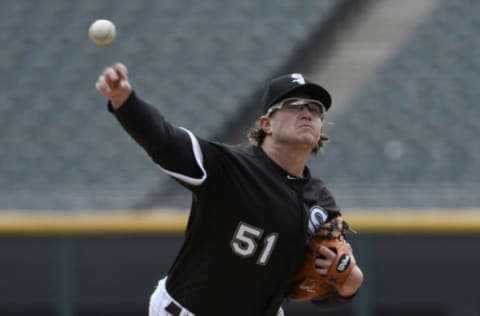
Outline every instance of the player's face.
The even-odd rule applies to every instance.
[[[318,144],[323,127],[324,109],[323,105],[317,101],[308,99],[308,96],[301,95],[290,98],[284,100],[276,106],[266,115],[269,120],[269,130],[272,137],[275,142],[302,145],[312,149]]]

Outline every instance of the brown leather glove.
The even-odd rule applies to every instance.
[[[345,282],[356,263],[350,245],[346,242],[345,235],[346,231],[352,231],[348,225],[340,215],[323,224],[307,244],[304,258],[297,272],[292,280],[288,293],[288,298],[292,300],[303,301],[327,296],[333,293],[342,286]],[[329,268],[326,275],[320,275],[315,269],[315,259],[318,257],[317,250],[322,245],[334,251],[337,255],[335,260]]]

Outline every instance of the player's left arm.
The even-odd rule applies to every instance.
[[[363,282],[364,275],[356,260],[353,260],[354,266],[344,283],[331,295],[320,299],[312,299],[311,301],[321,307],[329,307],[347,304],[356,296]],[[328,220],[329,219],[343,215],[333,195],[327,187],[321,182],[322,185],[320,190],[318,204],[322,206],[328,213]],[[338,261],[337,258],[337,253],[326,247],[317,250],[319,256],[315,259],[316,272],[325,276],[330,269],[331,265]],[[353,255],[353,250],[349,243],[348,245],[352,251],[352,257]]]
[[[351,274],[342,287],[332,294],[328,296],[319,298],[315,298],[310,301],[320,308],[325,309],[329,309],[343,306],[351,303],[353,299],[357,294],[363,280],[363,273],[359,267],[355,266],[352,270]]]
[[[342,297],[352,297],[357,293],[360,288],[360,287],[363,282],[363,273],[359,266],[355,265],[352,270],[350,274],[343,285],[337,290],[338,294]]]
[[[332,294],[326,297],[312,299],[311,302],[322,308],[329,308],[336,307],[350,303],[358,292],[363,282],[363,273],[360,267],[355,262],[355,266],[352,269],[349,275],[343,284]],[[322,259],[316,259],[315,264],[317,273],[325,276],[331,265],[337,261],[337,254],[328,248],[322,246],[317,250]]]
[[[360,268],[356,263],[356,260],[352,260],[355,264],[350,273],[345,281],[337,290],[338,295],[342,297],[353,297],[359,289],[363,281],[363,273]],[[336,263],[338,254],[323,245],[317,250],[319,257],[315,260],[316,272],[323,276],[327,275],[331,265]]]
[[[337,289],[337,293],[340,297],[349,298],[353,297],[358,291],[363,281],[363,272],[354,260],[355,264],[344,284],[339,288]],[[337,254],[324,246],[319,252],[322,258],[316,258],[317,273],[325,276],[331,265],[337,261]],[[342,214],[332,194],[326,187],[323,187],[321,196],[323,196],[322,205],[328,212],[328,218],[339,216],[343,215]]]

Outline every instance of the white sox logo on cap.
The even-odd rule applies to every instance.
[[[298,73],[293,73],[292,75],[291,73],[292,80],[293,78],[292,82],[299,83],[297,84],[304,85],[306,82],[302,74]]]
[[[326,89],[319,85],[306,79],[301,73],[291,73],[272,79],[270,82],[262,97],[261,103],[263,108],[263,113],[267,113],[270,107],[276,103],[296,93],[306,95],[311,99],[320,101],[324,106],[326,111],[330,108],[332,100],[330,94]]]

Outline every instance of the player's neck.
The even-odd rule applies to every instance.
[[[289,173],[290,175],[301,178],[307,162],[310,156],[311,151],[310,149],[304,150],[300,150],[297,148],[291,148],[284,146],[276,146],[272,142],[266,141],[262,144],[262,148],[268,157]]]

